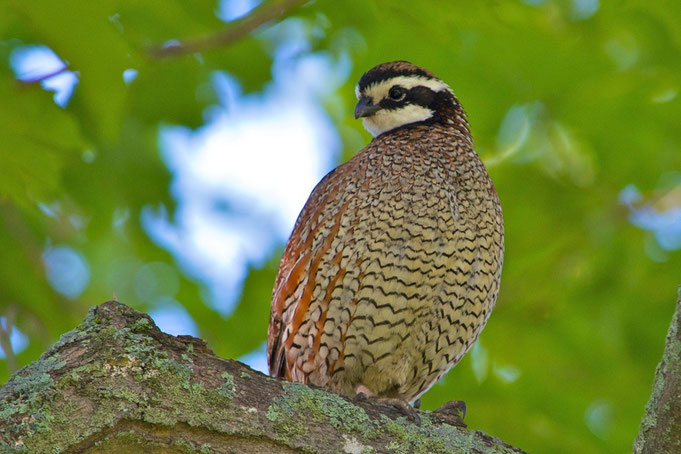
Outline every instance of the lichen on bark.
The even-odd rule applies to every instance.
[[[676,308],[667,336],[663,356],[656,370],[652,392],[641,423],[638,436],[634,442],[633,451],[637,454],[677,453],[681,452],[681,286]]]
[[[445,452],[516,453],[521,451],[481,432],[450,426],[430,417],[430,412],[420,411],[421,425],[413,424],[391,407],[368,401],[356,403],[344,397],[300,384],[284,382],[267,377],[238,362],[216,357],[201,340],[187,336],[174,337],[161,332],[149,317],[117,302],[107,302],[90,310],[83,323],[65,335],[37,361],[17,372],[0,390],[0,452],[120,452],[155,451],[184,453],[259,452],[432,453]]]

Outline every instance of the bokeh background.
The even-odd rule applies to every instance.
[[[371,138],[352,117],[355,83],[362,73],[377,63],[402,58],[431,69],[452,86],[468,113],[477,149],[496,183],[504,209],[507,251],[498,306],[474,350],[421,400],[427,410],[455,398],[468,402],[468,424],[534,453],[630,453],[661,353],[681,277],[681,2],[634,0],[497,0],[491,1],[287,0],[157,0],[61,1],[7,0],[0,5],[0,384],[16,369],[34,360],[63,333],[80,323],[89,308],[113,297],[151,315],[167,333],[200,335],[219,356],[241,359],[260,371],[266,368],[264,349],[272,284],[284,243],[309,192],[325,173],[360,150]],[[187,55],[160,55],[180,42],[234,32],[280,7],[285,13],[225,45],[202,41]]]

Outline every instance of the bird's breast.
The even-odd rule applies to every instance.
[[[293,365],[293,378],[332,388],[349,395],[359,382],[378,393],[411,400],[460,359],[482,329],[496,297],[503,249],[503,231],[496,193],[480,161],[470,162],[469,156],[436,148],[402,147],[397,143],[391,146],[371,148],[336,170],[333,181],[321,189],[303,224],[296,227],[305,250],[305,269],[291,286],[285,307],[290,308],[288,361]]]

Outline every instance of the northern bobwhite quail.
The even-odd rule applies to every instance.
[[[270,375],[322,387],[350,396],[359,393],[413,403],[462,358],[480,334],[497,300],[504,249],[502,213],[497,193],[488,173],[474,150],[465,114],[449,86],[427,70],[401,60],[378,65],[363,75],[356,88],[358,102],[354,113],[375,138],[358,154],[326,175],[313,191],[299,216],[284,252],[274,287],[268,338],[268,356]]]

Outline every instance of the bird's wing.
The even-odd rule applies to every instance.
[[[304,292],[295,298],[300,285],[305,281],[312,265],[322,251],[313,251],[313,240],[318,233],[315,229],[324,223],[318,221],[327,205],[340,196],[339,191],[348,172],[343,172],[345,164],[330,172],[320,181],[312,192],[297,220],[290,238],[283,253],[273,291],[267,349],[270,376],[290,378],[290,368],[286,368],[286,340],[292,341],[292,332],[302,319],[309,306],[311,297],[310,292]]]

